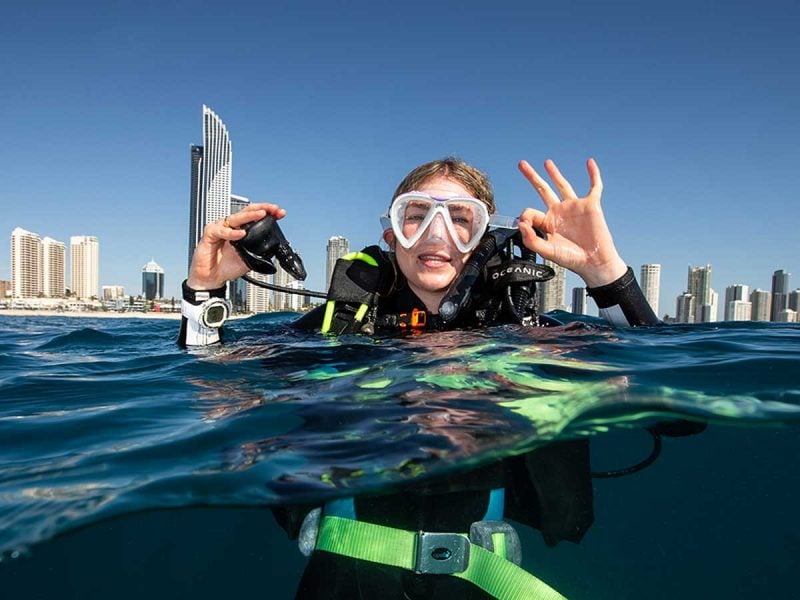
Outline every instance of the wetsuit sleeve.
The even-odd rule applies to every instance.
[[[227,286],[224,285],[217,289],[205,291],[197,291],[188,287],[185,280],[182,285],[181,322],[178,339],[178,345],[184,348],[195,346],[206,346],[218,343],[222,340],[222,328],[210,328],[203,325],[200,320],[202,313],[202,305],[207,299],[215,297],[224,299]]]
[[[647,301],[633,274],[633,270],[629,267],[625,274],[617,280],[609,284],[593,288],[587,288],[587,294],[593,298],[599,309],[600,316],[613,325],[622,326],[649,326],[656,325],[661,323]]]

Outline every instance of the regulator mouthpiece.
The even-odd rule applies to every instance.
[[[230,242],[238,252],[243,261],[253,270],[263,274],[274,274],[277,269],[271,260],[277,258],[282,268],[294,278],[301,281],[306,279],[307,274],[300,256],[292,249],[274,217],[268,215],[258,221],[247,223],[241,227],[248,233],[240,240]]]

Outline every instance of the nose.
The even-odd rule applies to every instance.
[[[448,233],[444,219],[443,214],[436,214],[429,227],[429,233],[428,237],[433,237],[441,239],[446,241]]]

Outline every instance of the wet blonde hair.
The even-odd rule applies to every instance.
[[[485,203],[490,214],[496,213],[493,190],[487,175],[464,161],[455,157],[446,157],[439,160],[428,162],[413,169],[401,182],[393,195],[392,199],[404,193],[417,190],[427,181],[435,177],[445,177],[456,181],[465,187],[477,199]]]

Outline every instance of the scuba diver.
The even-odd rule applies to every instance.
[[[544,167],[556,190],[524,160],[518,166],[544,203],[546,212],[527,207],[518,219],[497,216],[491,183],[482,172],[457,158],[446,158],[417,166],[400,183],[382,223],[388,253],[374,245],[338,260],[325,303],[298,319],[296,326],[331,334],[433,331],[507,323],[546,327],[562,324],[538,312],[537,284],[554,276],[552,269],[535,261],[538,255],[580,275],[607,322],[620,326],[651,326],[659,323],[629,268],[617,252],[601,208],[602,182],[599,167],[591,158],[587,163],[591,190],[581,198],[550,159]],[[522,455],[440,481],[413,483],[398,492],[333,500],[322,506],[289,506],[272,509],[276,519],[309,558],[296,598],[418,599],[456,593],[458,598],[563,598],[559,593],[518,566],[522,557],[517,532],[503,519],[510,518],[539,530],[550,547],[563,540],[579,542],[594,520],[588,439],[553,442]],[[306,271],[275,223],[287,213],[275,204],[254,204],[206,227],[183,286],[182,319],[179,341],[184,347],[219,343],[227,308],[226,283],[253,269],[270,272],[263,259],[276,257],[293,276],[303,279]],[[684,427],[674,424],[661,430],[665,435],[686,435],[703,429],[691,423]],[[250,233],[263,224],[261,235]]]

